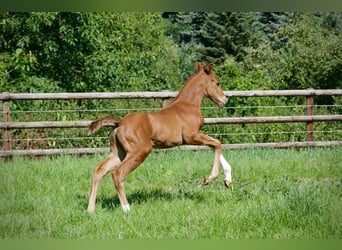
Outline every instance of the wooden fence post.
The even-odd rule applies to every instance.
[[[3,142],[4,140],[3,149],[5,151],[11,151],[12,149],[11,140],[10,129],[7,127],[5,127],[3,133]],[[10,104],[8,100],[3,100],[3,122],[10,122]],[[12,159],[12,156],[8,155],[5,155],[4,158],[4,162],[8,161]]]
[[[313,141],[314,139],[314,131],[313,122],[309,121],[308,123],[307,121],[307,141]],[[308,96],[307,99],[307,114],[308,116],[312,116],[314,115],[313,106],[314,100],[313,96]]]

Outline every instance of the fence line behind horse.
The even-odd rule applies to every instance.
[[[1,140],[2,148],[0,155],[5,158],[15,155],[26,155],[81,154],[108,152],[108,130],[96,136],[87,136],[86,128],[89,124],[99,113],[108,115],[115,114],[120,116],[137,111],[145,112],[156,111],[162,106],[162,102],[176,96],[177,92],[157,92],[96,93],[42,93],[30,94],[18,93],[14,94],[6,93],[0,94],[0,98],[3,103],[3,122],[0,122],[0,127],[3,135]],[[214,105],[204,100],[201,110],[205,117],[206,125],[202,128],[206,133],[223,141],[225,148],[268,147],[288,147],[331,146],[342,145],[341,100],[342,90],[315,90],[250,91],[226,91],[225,95],[231,99],[224,109],[219,111]],[[332,104],[313,104],[314,96],[329,96],[339,100]],[[303,98],[303,104],[297,105],[290,104],[288,105],[278,104],[275,100],[280,98]],[[21,110],[20,105],[29,102],[35,103],[33,110]],[[105,103],[103,108],[98,108],[102,104],[88,105],[96,101]],[[192,149],[201,149],[206,147],[198,147],[188,146],[181,148]],[[137,107],[133,107],[137,102],[141,103]],[[56,105],[50,105],[53,101]],[[88,103],[82,106],[82,102]]]

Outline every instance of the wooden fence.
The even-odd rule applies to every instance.
[[[30,122],[11,121],[10,116],[11,112],[10,107],[10,101],[27,100],[67,100],[78,99],[82,100],[91,99],[138,99],[159,98],[164,100],[175,97],[178,92],[164,91],[162,92],[129,92],[89,93],[36,93],[32,94],[24,93],[4,93],[0,94],[0,100],[2,101],[3,113],[3,120],[0,124],[0,128],[3,132],[3,144],[0,152],[0,156],[8,159],[14,155],[44,155],[67,154],[85,154],[107,152],[109,148],[80,148],[58,149],[20,150],[12,150],[12,146],[10,133],[11,129],[61,128],[83,128],[89,125],[91,121],[52,121]],[[286,142],[264,143],[242,144],[226,144],[222,146],[229,149],[253,147],[271,147],[275,148],[294,147],[323,146],[338,146],[342,145],[342,141],[314,141],[314,122],[342,121],[342,115],[314,115],[314,96],[342,96],[342,89],[331,89],[321,90],[310,89],[306,90],[284,90],[244,91],[225,91],[226,97],[272,97],[295,96],[301,96],[306,97],[307,101],[306,110],[307,115],[301,116],[282,116],[260,117],[245,117],[223,118],[205,118],[205,124],[240,124],[263,123],[282,123],[303,122],[307,124],[307,140],[303,142]],[[193,149],[201,149],[207,147],[184,146],[184,148]]]

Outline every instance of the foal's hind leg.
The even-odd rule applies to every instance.
[[[138,150],[133,153],[128,153],[126,157],[118,167],[113,170],[112,175],[115,187],[117,191],[120,202],[124,212],[129,212],[130,210],[130,206],[127,200],[124,188],[124,181],[128,174],[138,167],[146,158],[148,156],[152,149],[152,145],[148,145],[148,142],[147,145],[138,145],[140,146]]]
[[[88,211],[92,213],[95,209],[96,195],[99,184],[104,176],[110,171],[111,171],[121,163],[121,162],[120,158],[122,153],[121,151],[119,155],[118,148],[119,145],[116,144],[116,130],[113,130],[113,131],[110,136],[111,152],[109,156],[95,167],[92,179],[91,188],[88,206]]]
[[[88,206],[88,211],[92,213],[95,209],[96,195],[99,184],[104,176],[110,171],[112,171],[116,166],[120,164],[120,160],[118,156],[113,153],[109,153],[111,154],[103,161],[95,167],[92,179],[91,188]]]

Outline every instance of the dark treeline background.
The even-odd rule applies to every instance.
[[[161,13],[139,12],[103,13],[79,12],[63,12],[13,13],[0,13],[0,92],[81,92],[104,91],[147,91],[178,90],[187,78],[195,72],[194,61],[211,61],[221,81],[223,90],[334,88],[342,88],[342,14],[338,12],[331,13],[249,12],[167,12]],[[263,111],[256,108],[250,110],[234,109],[234,107],[273,105],[300,105],[306,102],[304,98],[278,98],[250,99],[232,98],[228,104],[227,115],[264,115]],[[59,109],[60,102],[46,104],[27,102],[12,103],[11,109],[27,110],[39,107]],[[73,109],[106,108],[114,103],[90,102],[67,104]],[[340,99],[331,97],[315,98],[315,104],[341,104]],[[62,119],[77,119],[82,114],[64,115]],[[51,119],[59,120],[61,116],[55,113]],[[211,110],[205,116],[218,115]],[[222,132],[222,127],[214,132]],[[94,118],[90,115],[82,118]],[[259,141],[269,140],[263,137]],[[32,119],[26,114],[25,119]],[[281,111],[285,116],[287,111]]]

